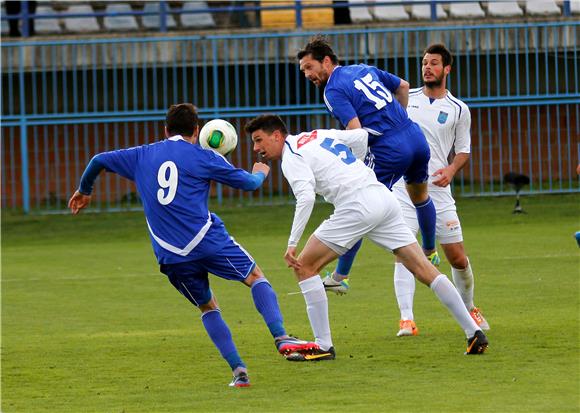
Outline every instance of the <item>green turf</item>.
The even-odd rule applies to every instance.
[[[580,253],[572,234],[580,228],[580,195],[524,197],[525,215],[511,215],[512,198],[465,199],[458,201],[468,250],[476,277],[476,301],[491,324],[489,352],[484,356],[464,357],[464,335],[427,287],[417,286],[415,315],[422,334],[413,338],[395,338],[399,317],[392,285],[392,257],[367,241],[354,265],[349,296],[328,296],[337,361],[306,364],[290,363],[278,355],[245,286],[216,279],[211,282],[239,349],[251,372],[251,389],[228,389],[230,371],[205,334],[197,311],[171,287],[157,269],[141,213],[70,216],[19,217],[4,214],[2,224],[2,412],[301,412],[322,411],[375,412],[379,411],[432,412],[576,412],[580,411],[579,302]],[[302,298],[293,277],[282,260],[293,211],[291,207],[246,207],[218,211],[233,235],[252,253],[276,289],[288,331],[304,338],[312,337]],[[330,211],[327,205],[317,206],[309,231]],[[449,274],[449,266],[444,262],[441,269]]]

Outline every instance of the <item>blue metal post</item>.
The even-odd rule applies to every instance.
[[[295,4],[296,20],[296,27],[298,28],[302,28],[302,9],[301,0],[296,0]]]
[[[437,20],[437,4],[436,0],[431,0],[430,8],[431,14],[431,20],[433,21]]]
[[[571,14],[571,9],[570,0],[564,0],[563,3],[563,15],[567,17],[569,17]]]
[[[159,6],[160,31],[163,32],[167,32],[167,4],[165,0],[163,0],[159,2]]]
[[[22,33],[23,37],[29,37],[30,33],[29,16],[29,6],[28,1],[22,1],[21,4],[22,29]]]
[[[30,189],[28,159],[27,121],[26,116],[26,107],[25,103],[26,99],[25,94],[24,63],[24,47],[19,47],[19,82],[20,116],[20,142],[21,164],[22,203],[24,213],[28,214],[30,210]]]

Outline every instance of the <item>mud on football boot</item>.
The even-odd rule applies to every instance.
[[[477,330],[473,336],[467,340],[467,349],[465,353],[466,355],[470,355],[483,354],[486,350],[488,346],[488,340],[484,333],[480,330]]]
[[[350,279],[346,278],[341,281],[337,281],[333,278],[331,273],[327,273],[327,275],[322,279],[325,290],[334,292],[338,295],[343,295],[348,293],[349,288],[349,280]]]
[[[300,362],[307,361],[315,361],[334,360],[336,357],[334,347],[331,347],[327,350],[323,350],[319,348],[306,353],[293,352],[285,356],[288,361],[296,361]]]
[[[314,342],[310,342],[302,340],[292,336],[288,336],[283,338],[276,338],[275,343],[276,347],[279,353],[286,356],[288,354],[296,352],[296,353],[309,352],[316,350],[319,350],[319,346]]]

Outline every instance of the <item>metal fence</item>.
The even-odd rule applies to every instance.
[[[288,34],[259,34],[25,42],[1,44],[2,72],[2,208],[37,212],[62,212],[87,162],[97,152],[155,141],[162,138],[165,109],[172,103],[188,101],[199,106],[202,119],[227,118],[240,130],[240,144],[231,158],[233,163],[249,170],[254,159],[248,139],[242,133],[244,122],[261,112],[281,113],[292,131],[338,126],[324,110],[320,91],[303,78],[298,69],[294,54],[314,33],[304,32]],[[521,172],[532,178],[527,193],[578,192],[579,184],[575,169],[580,157],[578,41],[578,22],[523,24],[326,31],[344,64],[364,62],[395,73],[419,87],[422,50],[432,42],[444,42],[454,51],[455,61],[448,88],[472,108],[472,159],[455,180],[455,194],[465,196],[507,194],[513,190],[501,180],[507,171]],[[291,196],[276,164],[271,175],[261,191],[249,194],[217,185],[212,192],[218,202],[239,204],[287,202]],[[94,208],[104,211],[139,207],[133,184],[110,174],[101,177],[96,188]]]

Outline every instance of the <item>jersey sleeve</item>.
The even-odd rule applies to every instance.
[[[78,190],[81,194],[87,195],[91,194],[93,189],[94,183],[101,171],[105,168],[103,164],[99,161],[99,155],[95,155],[91,160],[85,169],[81,177],[80,184]]]
[[[325,89],[324,94],[324,100],[328,110],[345,128],[350,121],[358,116],[350,100],[345,92],[335,87]]]
[[[392,92],[395,92],[399,87],[401,82],[400,78],[386,71],[381,70],[376,68],[374,68],[379,79],[384,86]]]
[[[266,176],[261,172],[259,172],[252,174],[242,169],[235,167],[222,156],[212,151],[207,151],[204,170],[206,175],[205,178],[224,184],[237,189],[241,189],[247,191],[253,191],[260,187],[264,181]]]
[[[368,143],[368,132],[363,129],[352,129],[350,130],[332,130],[334,135],[337,140],[348,146],[357,159],[364,160],[367,153]]]
[[[138,165],[140,147],[133,147],[131,148],[118,150],[101,153],[97,155],[98,161],[102,164],[106,171],[116,173],[126,178],[135,181],[135,171]]]
[[[455,132],[456,134],[455,138],[454,149],[455,153],[470,153],[471,141],[470,129],[471,127],[471,115],[468,107],[464,106],[461,114],[458,121]]]
[[[291,154],[284,158],[282,164],[282,170],[291,187],[296,199],[296,205],[291,232],[288,242],[288,246],[297,246],[312,212],[315,200],[315,181],[313,173],[304,160],[299,155]]]

